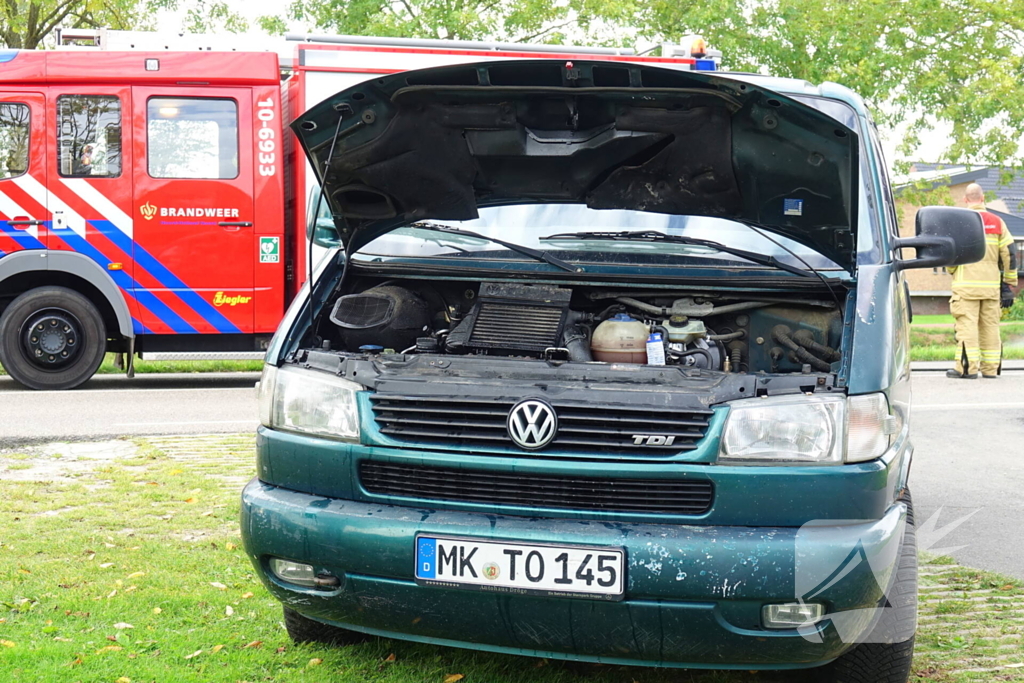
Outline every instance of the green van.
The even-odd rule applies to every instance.
[[[366,634],[481,650],[606,663],[717,669],[817,669],[815,680],[902,683],[909,675],[916,626],[917,574],[910,473],[909,299],[903,269],[973,262],[985,251],[981,220],[967,209],[928,207],[917,214],[917,238],[901,238],[876,130],[860,97],[840,86],[749,75],[679,71],[631,64],[548,59],[449,66],[386,76],[343,90],[292,124],[320,180],[333,222],[316,233],[335,246],[321,262],[313,287],[296,301],[271,345],[259,389],[258,476],[243,491],[242,530],[246,550],[267,589],[283,603],[286,627],[295,641],[351,642]]]

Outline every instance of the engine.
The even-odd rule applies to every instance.
[[[521,357],[556,361],[679,366],[729,372],[788,372],[827,371],[841,358],[837,348],[843,319],[834,302],[767,297],[743,299],[656,291],[618,292],[582,287],[487,281],[466,289],[447,283],[389,281],[335,299],[329,317],[335,328],[331,336],[348,352]]]

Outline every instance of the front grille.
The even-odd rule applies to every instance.
[[[561,331],[563,312],[561,308],[490,302],[483,302],[476,317],[470,339],[469,346],[473,348],[492,348],[501,350],[530,351],[541,352],[548,348],[560,346]]]
[[[701,515],[709,510],[713,501],[713,483],[707,480],[611,479],[496,472],[364,461],[359,466],[361,484],[368,493],[430,500],[560,509],[687,515]]]
[[[707,430],[712,410],[681,410],[672,408],[584,406],[565,402],[552,402],[558,418],[558,434],[546,450],[563,450],[577,452],[622,453],[638,457],[667,455],[695,449]],[[404,396],[376,393],[371,398],[376,421],[380,432],[396,439],[406,439],[420,443],[444,444],[462,447],[484,446],[505,447],[519,451],[507,434],[506,419],[516,401],[496,401],[485,399],[459,399]],[[647,438],[641,446],[635,443],[637,436],[665,437],[664,443],[647,445]]]

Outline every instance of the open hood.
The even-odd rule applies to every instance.
[[[477,206],[522,202],[575,202],[599,209],[630,209],[672,214],[712,216],[755,224],[811,247],[852,272],[855,265],[858,135],[826,114],[772,91],[722,76],[622,63],[546,59],[493,62],[425,69],[380,77],[346,89],[309,110],[292,124],[324,188],[347,252],[354,252],[380,235],[416,219],[465,220],[477,217]]]

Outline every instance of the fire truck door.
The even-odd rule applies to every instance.
[[[229,88],[137,88],[133,88],[134,127],[132,138],[135,151],[135,257],[138,286],[165,302],[176,316],[163,318],[154,311],[143,312],[144,323],[153,333],[252,333],[254,314],[254,264],[257,258],[254,234],[251,95],[248,90]]]
[[[123,86],[87,86],[67,85],[48,88],[46,129],[47,149],[47,181],[44,194],[50,216],[47,246],[50,250],[76,252],[93,260],[107,272],[124,295],[132,316],[135,333],[143,332],[135,290],[131,215],[132,193],[131,151],[126,139],[130,114],[130,88]]]
[[[0,256],[27,249],[41,249],[46,247],[46,210],[45,189],[46,181],[44,96],[39,92],[0,92]]]

